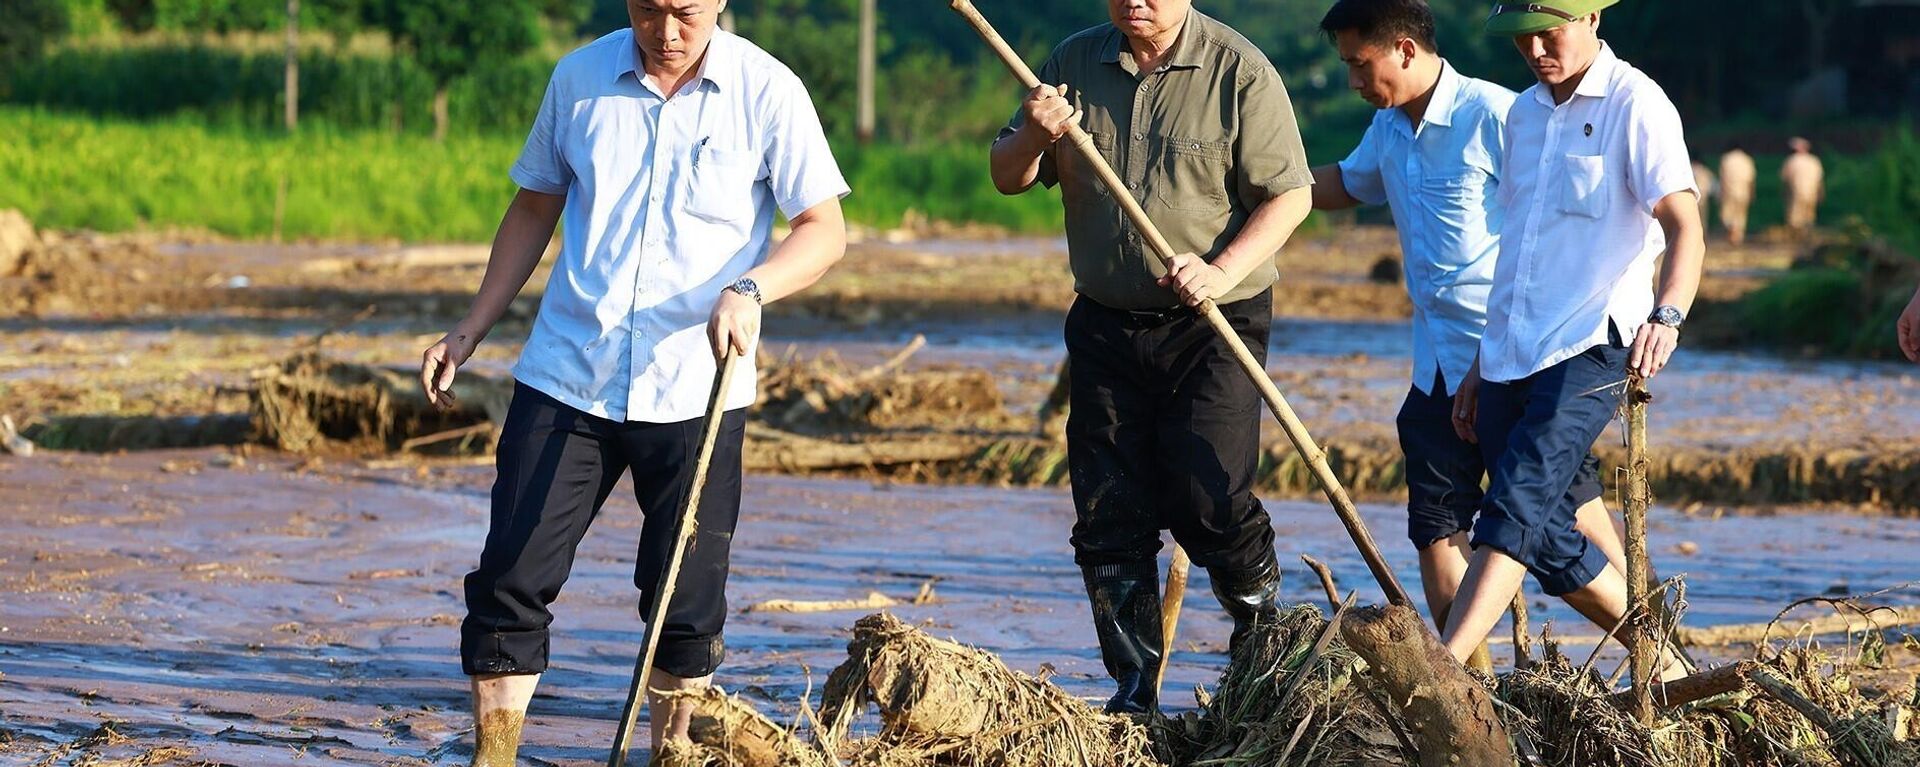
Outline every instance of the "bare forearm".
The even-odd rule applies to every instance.
[[[1361,202],[1350,195],[1346,190],[1343,177],[1339,166],[1331,164],[1318,167],[1312,169],[1313,185],[1311,189],[1312,208],[1316,210],[1343,210],[1359,206]]]
[[[792,221],[791,233],[769,254],[768,260],[747,273],[760,289],[763,301],[769,303],[794,294],[814,284],[844,256],[846,245],[846,231],[843,214],[837,198],[814,206]]]
[[[503,315],[525,285],[544,254],[564,206],[565,195],[549,195],[521,189],[509,206],[496,233],[484,277],[467,314],[459,326],[462,331],[473,334],[476,341],[487,334]]]
[[[1684,313],[1690,312],[1701,280],[1705,256],[1704,232],[1694,195],[1678,193],[1662,201],[1655,211],[1668,243],[1660,278],[1656,305],[1673,305]]]
[[[1047,147],[1043,137],[1032,135],[1032,131],[1022,130],[995,142],[990,153],[991,175],[997,190],[1006,195],[1017,195],[1029,189],[1038,179],[1041,159]]]
[[[1232,242],[1210,263],[1222,270],[1232,284],[1237,284],[1253,271],[1269,261],[1288,240],[1310,211],[1312,204],[1312,191],[1310,187],[1301,187],[1289,191],[1260,205],[1250,216],[1246,224]]]

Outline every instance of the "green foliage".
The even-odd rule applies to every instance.
[[[382,131],[303,130],[296,135],[170,118],[141,122],[89,119],[34,109],[0,106],[0,182],[0,208],[20,208],[40,226],[114,231],[171,226],[202,229],[238,237],[269,237],[282,179],[287,189],[281,233],[285,236],[359,240],[484,241],[490,238],[514,187],[506,172],[522,146],[520,137],[495,133],[456,135],[443,143]],[[836,154],[855,193],[844,201],[851,221],[885,228],[899,224],[909,209],[936,220],[979,222],[1027,232],[1058,232],[1058,194],[1037,190],[1018,197],[1002,197],[991,187],[983,145],[969,143],[907,149],[887,146],[837,147]]]
[[[993,186],[987,170],[987,144],[980,142],[905,147],[885,145],[856,146],[842,141],[834,153],[853,193],[842,202],[850,219],[873,226],[890,227],[900,224],[910,209],[931,220],[981,223],[1024,232],[1057,233],[1061,224],[1061,205],[1057,191],[1037,188],[1015,197],[1002,196]]]
[[[0,6],[0,69],[10,69],[41,54],[43,49],[66,34],[70,23],[68,8],[58,0],[9,0]],[[0,94],[4,94],[4,85],[0,85]]]
[[[207,123],[264,128],[279,126],[284,65],[280,53],[244,52],[205,43],[183,42],[107,48],[64,48],[14,70],[0,88],[12,87],[12,101],[106,117],[157,118],[189,115]],[[301,113],[303,125],[320,124],[342,129],[395,129],[418,134],[431,126],[432,78],[410,59],[378,55],[350,55],[308,50],[301,57]],[[478,61],[471,75],[452,84],[449,110],[455,130],[522,137],[536,112],[552,63],[530,55],[517,58],[486,57]]]
[[[1791,271],[1730,307],[1742,342],[1815,354],[1871,358],[1891,358],[1899,355],[1893,325],[1911,295],[1911,282],[1883,283],[1865,279],[1863,273],[1850,269],[1824,267]]]

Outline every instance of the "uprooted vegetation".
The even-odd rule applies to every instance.
[[[1091,765],[1099,767],[1242,765],[1345,767],[1473,763],[1462,733],[1423,733],[1435,708],[1422,709],[1422,697],[1456,710],[1465,698],[1486,697],[1506,734],[1498,745],[1526,764],[1572,767],[1762,766],[1909,767],[1920,762],[1910,731],[1914,691],[1911,686],[1870,699],[1849,676],[1861,658],[1830,654],[1811,644],[1762,648],[1754,659],[1712,674],[1734,680],[1724,692],[1664,710],[1651,728],[1638,723],[1591,662],[1575,662],[1547,641],[1540,661],[1494,679],[1468,675],[1456,666],[1449,672],[1471,689],[1447,690],[1445,678],[1398,697],[1381,664],[1400,663],[1373,640],[1351,647],[1347,641],[1381,626],[1419,618],[1403,608],[1339,610],[1331,622],[1317,607],[1301,605],[1261,627],[1238,649],[1214,690],[1195,690],[1199,708],[1170,717],[1118,717],[1102,714],[1046,680],[1008,669],[989,652],[934,638],[885,613],[862,618],[854,627],[847,661],[829,675],[819,709],[803,708],[803,727],[781,728],[738,698],[717,691],[695,694],[695,753],[677,752],[671,764],[759,767],[841,764],[895,767]],[[1424,631],[1392,641],[1430,644]],[[877,726],[862,716],[876,710]]]

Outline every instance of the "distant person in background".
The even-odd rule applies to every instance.
[[[1320,21],[1348,68],[1350,87],[1378,110],[1356,148],[1344,161],[1314,168],[1313,200],[1315,209],[1334,210],[1386,203],[1393,212],[1403,254],[1405,283],[1412,303],[1412,383],[1396,419],[1408,490],[1408,534],[1417,551],[1424,594],[1436,625],[1444,627],[1469,556],[1468,536],[1481,503],[1485,463],[1474,437],[1471,417],[1454,418],[1456,403],[1467,414],[1473,411],[1479,382],[1472,370],[1482,336],[1500,241],[1501,210],[1495,201],[1502,179],[1506,116],[1515,94],[1496,84],[1462,75],[1437,53],[1434,14],[1424,0],[1338,0]],[[1624,567],[1624,549],[1600,499],[1604,493],[1597,462],[1590,454],[1574,483],[1580,530]]]
[[[1824,170],[1821,162],[1811,151],[1810,141],[1796,136],[1788,142],[1792,152],[1783,164],[1780,175],[1783,184],[1787,207],[1787,225],[1797,237],[1803,238],[1809,235],[1816,222],[1817,207],[1824,197]]]
[[[1709,217],[1711,195],[1715,193],[1717,186],[1714,172],[1703,162],[1696,159],[1691,164],[1696,186],[1699,191],[1698,202],[1703,233],[1707,230],[1707,224]]]
[[[1920,289],[1918,289],[1902,313],[1897,323],[1897,330],[1899,345],[1906,358],[1920,364]]]
[[[1719,169],[1720,221],[1726,230],[1729,242],[1737,246],[1744,242],[1748,223],[1748,211],[1753,198],[1757,172],[1753,158],[1736,144],[1721,156]]]

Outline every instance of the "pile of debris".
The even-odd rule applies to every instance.
[[[1214,691],[1195,690],[1200,709],[1171,717],[1118,718],[1100,713],[1043,679],[1009,670],[990,653],[933,638],[886,613],[856,622],[847,661],[829,676],[818,713],[802,704],[803,728],[781,728],[738,699],[716,691],[688,694],[696,700],[694,753],[677,752],[670,764],[752,767],[843,764],[879,767],[1092,765],[1097,767],[1251,765],[1338,767],[1470,764],[1514,764],[1591,767],[1832,765],[1836,767],[1913,767],[1920,759],[1909,729],[1914,690],[1871,701],[1848,677],[1852,662],[1807,644],[1760,651],[1756,658],[1696,675],[1717,693],[1681,701],[1682,681],[1664,689],[1675,698],[1652,727],[1640,724],[1589,661],[1576,665],[1549,640],[1540,660],[1497,678],[1479,677],[1452,663],[1414,612],[1401,607],[1338,609],[1330,620],[1316,607],[1301,605],[1256,630],[1239,648]],[[878,710],[878,729],[859,738],[850,736],[870,707]]]
[[[926,343],[924,337],[918,336],[884,363],[861,371],[849,367],[831,350],[809,359],[799,359],[792,350],[778,360],[763,355],[761,367],[763,398],[756,416],[766,425],[789,432],[813,436],[894,430],[974,428],[984,429],[1003,428],[1012,423],[996,381],[981,369],[932,369],[902,371],[903,364]]]

